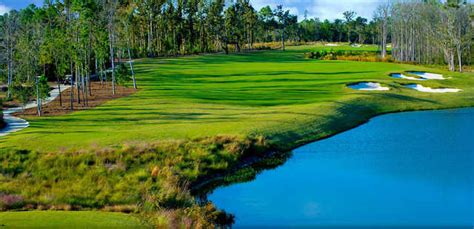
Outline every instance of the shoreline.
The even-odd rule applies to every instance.
[[[452,107],[449,107],[437,109],[410,109],[399,111],[384,112],[378,113],[353,125],[352,127],[339,131],[333,133],[313,140],[302,141],[295,144],[291,144],[286,148],[276,150],[267,152],[262,155],[256,155],[245,158],[226,173],[210,175],[209,179],[203,178],[203,181],[195,184],[190,189],[198,194],[197,196],[207,198],[208,195],[218,188],[243,182],[254,180],[254,177],[244,177],[244,181],[229,182],[231,184],[227,184],[222,180],[237,174],[241,170],[247,168],[251,168],[257,164],[265,160],[288,153],[298,148],[308,144],[330,138],[334,136],[359,127],[367,123],[374,118],[385,115],[409,112],[415,112],[438,111],[448,110],[465,109],[474,108],[474,106],[456,106]],[[202,188],[208,187],[208,185],[212,185],[212,188],[208,189],[203,189],[206,191],[201,194]],[[283,165],[292,156],[290,156],[280,165]],[[262,170],[255,173],[257,174],[268,169],[261,169]]]

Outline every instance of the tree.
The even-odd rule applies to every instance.
[[[226,53],[228,53],[227,44],[227,38],[224,34],[225,30],[224,17],[223,12],[225,4],[224,0],[218,0],[211,2],[209,9],[208,16],[207,14],[208,20],[207,20],[209,31],[209,35],[214,42],[218,44],[214,45],[218,47],[222,46]]]
[[[450,71],[456,71],[456,60],[458,63],[459,71],[462,71],[462,64],[470,60],[470,54],[466,54],[462,51],[472,46],[472,25],[470,17],[470,13],[472,10],[472,4],[462,3],[461,4],[451,1],[447,3],[443,3],[436,1],[413,1],[396,2],[391,8],[390,19],[390,25],[392,45],[392,56],[399,61],[407,61],[428,64],[447,64]]]
[[[35,77],[35,85],[36,89],[34,95],[36,96],[37,100],[37,106],[38,116],[41,116],[42,114],[42,104],[45,99],[49,96],[49,87],[47,79],[44,75],[40,76]]]
[[[351,43],[351,39],[352,27],[353,27],[352,22],[356,14],[354,11],[345,11],[343,14],[346,21],[347,37],[348,42]]]
[[[14,72],[13,65],[15,52],[16,42],[16,38],[19,27],[19,17],[17,11],[10,11],[10,13],[3,16],[2,25],[3,37],[2,41],[2,45],[6,51],[5,53],[5,57],[7,64],[7,87],[8,85],[7,99],[10,99],[12,96],[13,76]]]
[[[274,18],[274,14],[273,11],[270,6],[266,6],[266,7],[261,8],[259,12],[259,19],[261,22],[264,32],[263,39],[261,40],[265,41],[269,41],[270,40],[269,35],[270,37],[270,31],[276,28],[276,22]]]
[[[126,45],[128,57],[129,61],[128,61],[130,69],[132,75],[133,85],[134,88],[137,89],[137,86],[135,76],[135,72],[133,66],[132,58],[130,48],[130,42],[131,32],[130,27],[132,23],[134,10],[135,10],[135,6],[133,2],[129,2],[126,6],[122,7],[120,13],[120,21],[122,22],[123,28],[123,32],[124,40],[126,40]]]
[[[357,42],[361,44],[365,43],[366,35],[367,23],[367,19],[361,17],[357,17],[354,22],[355,30],[358,36],[358,38]]]
[[[31,87],[24,86],[20,84],[15,84],[17,85],[12,86],[12,91],[14,92],[15,98],[19,100],[22,105],[23,109],[30,100],[33,95],[33,91]]]
[[[285,48],[285,31],[286,27],[290,20],[290,17],[289,10],[284,11],[282,5],[278,5],[273,14],[275,15],[278,21],[278,27],[280,30],[281,42],[282,46],[281,48],[284,52]]]
[[[115,86],[116,82],[115,75],[115,62],[114,51],[115,21],[116,0],[109,0],[111,1],[107,4],[108,8],[108,25],[107,25],[109,33],[109,40],[110,56],[112,76],[112,94],[115,95],[116,91]]]
[[[390,5],[387,1],[387,3],[380,4],[376,10],[375,15],[374,17],[378,24],[378,27],[380,35],[381,57],[385,58],[387,54],[387,47],[388,29],[388,25],[390,9]]]

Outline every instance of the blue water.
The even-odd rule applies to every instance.
[[[361,126],[330,138],[309,144],[294,150],[294,155],[282,166],[259,174],[255,180],[216,189],[209,197],[217,206],[236,216],[236,226],[422,226],[474,226],[474,109],[467,109],[400,113],[380,116]]]

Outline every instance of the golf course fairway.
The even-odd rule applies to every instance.
[[[30,127],[0,139],[0,163],[8,164],[4,169],[10,176],[0,176],[0,193],[17,193],[28,203],[49,205],[62,204],[98,209],[108,206],[136,204],[144,199],[153,199],[162,208],[182,209],[196,206],[189,193],[181,190],[183,182],[191,185],[204,181],[214,174],[226,172],[239,165],[242,158],[263,155],[268,151],[285,152],[303,144],[327,137],[359,125],[380,114],[414,110],[441,109],[474,106],[474,73],[451,73],[440,68],[395,63],[305,59],[303,53],[324,49],[348,50],[370,53],[377,51],[376,46],[353,48],[348,46],[330,47],[310,45],[290,47],[285,51],[259,51],[229,55],[215,54],[174,58],[141,59],[134,62],[138,86],[137,92],[127,97],[113,100],[92,109],[54,117],[27,117]],[[457,88],[462,90],[455,93],[424,93],[405,87],[414,81],[389,77],[393,73],[405,73],[415,71],[442,74],[447,80],[427,80],[420,83],[424,86],[434,88]],[[374,82],[391,89],[383,91],[358,91],[346,86],[359,82]],[[0,213],[0,223],[16,214],[21,217],[40,213],[35,212]],[[113,220],[117,213],[104,213],[95,217]],[[154,209],[152,205],[143,204],[145,209]]]

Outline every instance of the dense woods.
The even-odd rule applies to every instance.
[[[472,60],[473,30],[472,18],[473,18],[472,4],[469,4],[464,1],[449,1],[443,4],[437,1],[406,1],[402,2],[397,2],[391,5],[384,5],[379,8],[380,21],[386,24],[390,24],[392,48],[392,57],[399,61],[413,62],[425,64],[442,64],[446,63],[450,71],[455,71],[458,65],[457,71],[463,72],[463,65],[470,65]],[[385,31],[386,25],[382,25],[382,31]]]
[[[111,86],[110,94],[115,94],[117,85],[133,80],[133,87],[138,88],[133,67],[132,58],[180,55],[214,52],[237,52],[253,49],[271,48],[264,42],[275,42],[271,47],[284,49],[286,40],[295,43],[317,41],[379,44],[382,58],[387,57],[387,45],[392,44],[391,58],[398,61],[426,64],[447,64],[450,70],[463,71],[463,65],[471,65],[473,40],[472,4],[460,1],[449,1],[445,3],[435,0],[389,1],[379,6],[371,20],[359,16],[353,11],[344,12],[343,18],[332,21],[305,17],[301,21],[281,5],[273,9],[269,6],[256,10],[248,0],[238,0],[232,3],[221,0],[203,1],[199,0],[179,1],[149,0],[46,0],[42,7],[31,5],[19,11],[14,10],[0,17],[0,76],[7,89],[7,99],[34,96],[22,87],[34,88],[37,76],[44,76],[50,81],[65,82],[74,86],[76,92],[71,91],[69,106],[72,111],[75,103],[87,106],[91,80],[99,80]]]

